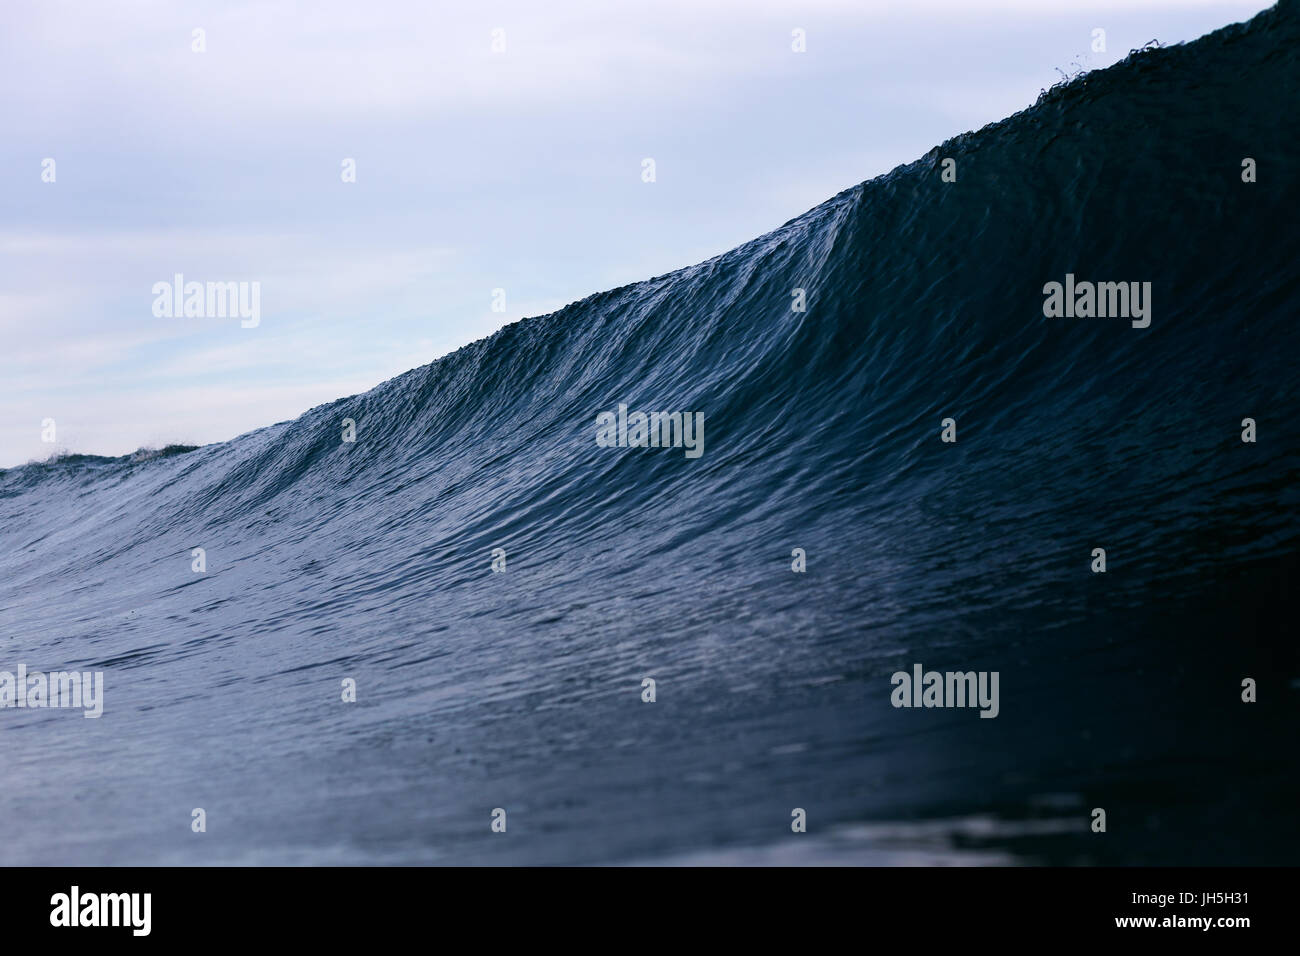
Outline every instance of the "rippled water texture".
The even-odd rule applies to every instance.
[[[0,473],[0,668],[104,670],[106,705],[98,721],[70,711],[0,709],[0,863],[367,863],[912,862],[1227,863],[1296,861],[1300,690],[1294,624],[1300,419],[1297,413],[1297,11],[1290,4],[1188,45],[1146,52],[1047,94],[1031,109],[942,146],[721,257],[529,319],[381,386],[223,444],[142,460],[75,457]],[[890,674],[919,662],[929,669],[999,671],[1001,712],[892,708]],[[596,447],[595,416],[618,405],[705,413],[705,453]],[[1151,281],[1153,322],[1043,317],[1043,284],[1070,273],[1082,280]],[[1108,833],[1089,832],[1091,808],[1107,809]],[[808,834],[789,832],[793,807],[807,810]],[[1240,702],[1245,676],[1259,681],[1259,703]],[[340,702],[342,678],[357,680],[359,702]],[[1240,441],[1242,418],[1257,419],[1258,443]],[[1108,573],[1090,573],[1094,547],[1108,551]],[[958,182],[941,182],[941,158],[957,159]],[[956,419],[958,443],[939,441],[943,417]],[[495,807],[508,810],[507,834],[488,829]],[[1242,158],[1257,160],[1258,183],[1241,182]],[[791,573],[791,549],[806,549],[807,573]],[[207,833],[190,832],[194,807],[207,810]],[[641,702],[642,678],[657,680],[657,702]],[[206,549],[207,573],[191,571],[191,549]],[[506,550],[507,572],[489,571],[492,549]],[[808,311],[791,311],[791,289],[806,289]],[[343,418],[356,420],[357,442],[340,442]]]

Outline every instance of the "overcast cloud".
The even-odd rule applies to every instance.
[[[1253,15],[1270,3],[1161,0],[1107,3],[1034,0],[867,2],[443,3],[431,2],[101,3],[4,4],[0,25],[0,468],[46,457],[56,450],[117,455],[148,444],[217,442],[370,387],[524,316],[542,314],[588,294],[692,264],[770,230],[841,190],[911,160],[942,140],[1025,107],[1065,72],[1106,66],[1147,41],[1182,42]],[[178,273],[197,281],[259,281],[261,324],[243,329],[238,319],[155,317],[151,286]],[[806,30],[807,53],[791,52],[793,29]],[[41,421],[56,420],[57,442],[41,442]],[[640,181],[645,157],[656,161],[656,183]],[[356,183],[340,180],[345,158],[356,161]],[[1097,27],[1106,29],[1106,53],[1090,50]],[[490,309],[495,288],[506,289],[506,312]],[[493,29],[505,30],[505,52],[491,52]],[[54,183],[41,181],[46,158],[56,160]],[[206,52],[192,51],[194,29],[203,29]]]

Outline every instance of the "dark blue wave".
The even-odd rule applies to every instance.
[[[790,807],[808,808],[813,858],[893,861],[926,855],[1122,863],[1294,861],[1298,666],[1289,609],[1295,591],[1300,437],[1297,396],[1297,7],[1286,4],[1190,44],[1146,51],[1045,93],[1031,109],[947,143],[720,257],[528,319],[373,389],[220,445],[117,460],[80,456],[0,472],[0,665],[105,670],[105,718],[3,710],[6,781],[0,806],[11,862],[620,861],[775,846],[791,851]],[[891,708],[889,674],[912,666],[1001,671],[1001,716]],[[705,453],[597,447],[595,417],[618,406],[705,413]],[[1043,316],[1044,285],[1069,273],[1083,280],[1151,282],[1152,322]],[[511,809],[509,836],[488,832],[492,807]],[[216,821],[202,838],[188,832],[195,805]],[[1108,808],[1111,833],[1087,831],[1093,806]],[[341,678],[359,682],[358,704],[338,703]],[[1241,703],[1240,680],[1259,680],[1260,702]],[[1108,551],[1107,574],[1089,571],[1094,547]],[[642,678],[658,680],[657,703],[641,702]],[[807,573],[791,573],[791,549],[806,549]],[[956,421],[957,443],[939,441],[943,418]],[[207,572],[191,571],[191,549],[206,549]],[[507,573],[490,572],[494,548],[506,550]],[[1239,439],[1245,417],[1256,419],[1258,442]],[[1243,158],[1255,159],[1258,182],[1242,182]],[[356,421],[357,441],[340,441],[344,418]]]

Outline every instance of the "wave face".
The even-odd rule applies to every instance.
[[[49,710],[1,710],[5,863],[616,862],[651,860],[957,860],[1131,863],[1294,862],[1299,665],[1282,601],[1295,593],[1300,442],[1297,396],[1297,8],[1287,4],[1188,45],[1147,51],[1044,94],[1034,106],[843,193],[767,235],[701,265],[589,297],[554,314],[524,321],[371,390],[217,446],[114,460],[80,456],[0,474],[0,668],[104,670],[104,717]],[[891,707],[891,674],[912,667],[1000,672],[1000,714]],[[1043,285],[1071,274],[1081,280],[1151,282],[1151,327],[1112,318],[1045,318]],[[704,451],[597,447],[595,417],[617,407],[705,413]],[[808,842],[790,848],[793,807],[808,810]],[[1112,833],[1089,833],[1091,807],[1106,808]],[[1259,703],[1241,703],[1242,678],[1258,680]],[[206,809],[208,833],[190,833],[192,808]],[[496,807],[508,809],[507,835],[488,828]],[[357,681],[357,704],[340,702],[341,680]],[[1107,549],[1107,573],[1090,572],[1095,547]],[[1241,181],[1243,157],[1257,161],[1258,182]],[[1258,442],[1240,440],[1245,417],[1257,420]],[[958,442],[940,441],[941,419],[952,417]],[[792,573],[792,548],[806,550],[807,572]],[[644,677],[657,680],[655,703],[641,701]],[[957,182],[943,182],[943,158],[956,159]],[[206,573],[192,571],[192,549],[206,550]],[[505,549],[507,571],[489,570],[495,548]],[[356,422],[356,442],[340,441],[345,417]]]

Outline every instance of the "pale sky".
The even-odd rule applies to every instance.
[[[1181,42],[1250,17],[1271,3],[1227,0],[905,0],[570,2],[333,2],[55,2],[0,5],[0,468],[46,458],[55,451],[121,455],[143,446],[221,441],[371,387],[523,317],[547,313],[586,295],[702,261],[764,233],[840,191],[913,159],[948,138],[1026,107],[1061,75],[1109,65],[1148,41]],[[193,281],[260,283],[260,325],[243,329],[238,318],[156,317],[152,287],[178,273]],[[656,182],[641,181],[644,158],[655,159]],[[791,50],[794,29],[806,31],[806,53]],[[356,182],[341,181],[343,160],[356,162]],[[56,421],[56,442],[42,442],[44,419]],[[1106,52],[1092,52],[1095,28],[1105,29]],[[491,310],[496,288],[505,289],[506,312]],[[41,179],[46,159],[54,159],[54,182]],[[504,31],[505,51],[491,50],[497,28]],[[203,29],[204,53],[193,50],[195,29]]]

